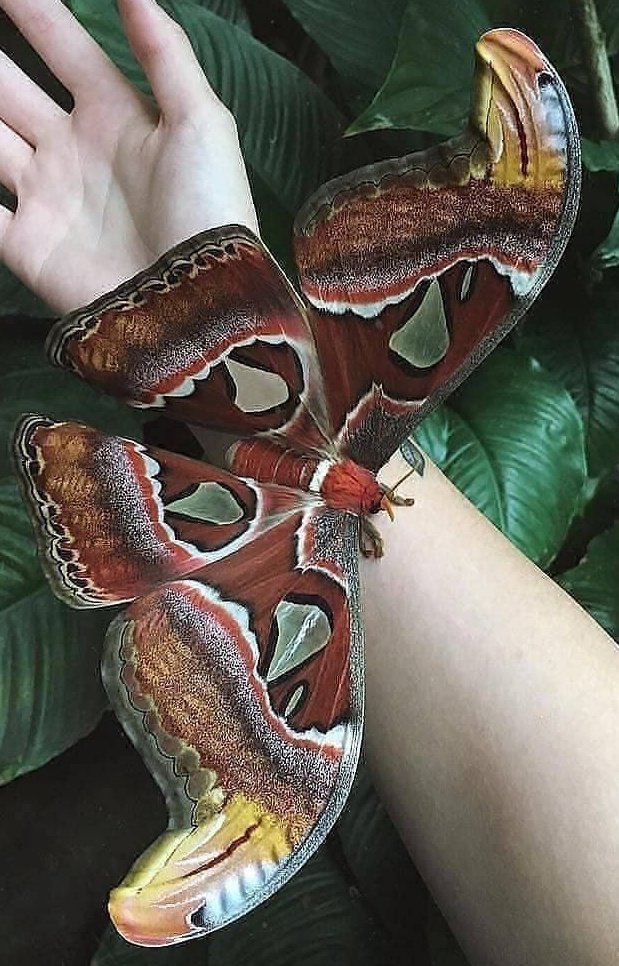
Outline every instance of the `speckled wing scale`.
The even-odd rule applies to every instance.
[[[109,435],[82,425],[26,415],[18,428],[15,446],[24,491],[36,521],[46,572],[57,594],[74,606],[102,606],[138,598],[112,622],[107,638],[102,674],[116,713],[162,787],[170,813],[170,827],[111,895],[110,912],[119,930],[132,941],[156,946],[201,934],[231,920],[268,895],[300,865],[324,837],[347,795],[357,760],[362,718],[361,635],[357,615],[356,518],[324,507],[307,493],[239,478],[206,464]]]
[[[228,226],[201,234],[175,247],[149,269],[55,325],[48,342],[51,359],[135,406],[160,410],[181,420],[246,437],[231,450],[229,471],[68,422],[24,416],[15,435],[14,454],[48,578],[59,596],[77,608],[128,604],[110,625],[102,671],[115,711],[164,791],[170,825],[111,894],[110,913],[119,931],[135,944],[166,945],[201,935],[236,918],[273,893],[308,858],[324,838],[346,799],[358,758],[363,713],[362,646],[357,563],[360,519],[385,507],[374,474],[429,409],[438,403],[513,325],[540,289],[562,253],[575,216],[579,184],[578,141],[571,107],[559,78],[535,46],[515,30],[499,30],[479,41],[470,125],[462,136],[423,153],[376,164],[327,184],[306,204],[295,225],[295,247],[303,296],[298,295],[260,241],[244,227]]]
[[[304,206],[296,221],[295,248],[303,292],[313,306],[312,323],[326,383],[340,387],[332,414],[340,446],[372,468],[379,468],[416,424],[449,393],[521,317],[556,266],[570,234],[576,214],[580,180],[579,140],[571,105],[556,72],[532,42],[513,29],[488,32],[478,43],[470,122],[464,134],[427,151],[369,166],[325,184]]]
[[[304,305],[272,257],[252,232],[241,226],[226,226],[200,234],[176,246],[152,267],[86,307],[62,319],[51,332],[47,348],[52,361],[75,371],[89,382],[139,408],[165,409],[166,415],[217,430],[245,434],[263,431],[286,431],[288,441],[305,449],[313,443],[323,447],[326,421],[319,367]]]

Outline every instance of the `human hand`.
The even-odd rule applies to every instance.
[[[75,99],[72,113],[65,112],[0,51],[0,181],[19,199],[15,214],[0,206],[0,258],[14,273],[52,307],[63,314],[85,304],[147,266],[168,249],[196,232],[228,223],[241,223],[257,231],[257,220],[232,115],[217,98],[195,58],[186,34],[153,0],[117,0],[129,42],[152,87],[157,104],[135,89],[59,0],[0,0],[0,5]]]

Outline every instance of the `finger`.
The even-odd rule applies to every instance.
[[[0,50],[0,119],[34,147],[36,145],[42,132],[62,117],[66,117],[66,113],[25,74],[4,52]]]
[[[203,112],[206,104],[222,115],[228,113],[210,86],[194,54],[189,40],[185,32],[159,5],[155,0],[117,0],[127,37],[135,55],[143,68],[164,118],[171,122],[178,122],[192,116],[199,110]]]
[[[0,182],[14,194],[17,194],[21,180],[22,173],[34,156],[34,150],[28,143],[6,124],[0,120]]]
[[[32,46],[38,52],[49,68],[77,100],[81,91],[92,90],[93,85],[127,85],[125,79],[105,53],[60,0],[0,0],[0,5]]]

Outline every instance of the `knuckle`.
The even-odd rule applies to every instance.
[[[236,132],[237,126],[236,118],[232,112],[223,102],[218,99],[217,102],[217,118],[222,127],[228,128],[232,131]]]
[[[185,30],[180,23],[168,15],[167,15],[167,28],[168,38],[173,38],[174,42],[178,44],[181,44],[190,49],[191,49],[191,42]]]
[[[200,103],[200,107],[193,112],[194,119],[199,120],[205,127],[210,128],[216,127],[223,131],[228,131],[236,133],[237,127],[236,120],[234,116],[227,106],[221,101],[208,85],[203,93]]]
[[[171,52],[177,45],[182,44],[190,48],[190,41],[184,29],[173,19],[163,11],[166,19],[165,23],[160,25],[160,29],[152,32],[139,40],[140,54],[152,59],[163,57]]]

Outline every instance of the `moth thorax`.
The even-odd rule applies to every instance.
[[[327,504],[335,509],[348,510],[360,515],[379,512],[382,508],[381,503],[384,495],[372,472],[349,459],[330,463],[323,477],[319,492]],[[320,474],[321,464],[316,472]]]

